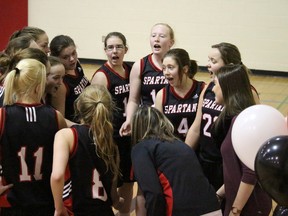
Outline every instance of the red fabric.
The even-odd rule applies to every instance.
[[[15,0],[11,1],[5,0],[1,0],[0,3],[0,12],[1,16],[0,23],[1,28],[0,41],[0,51],[2,51],[6,46],[12,33],[17,30],[21,29],[26,26],[28,25],[28,0]]]
[[[172,189],[168,180],[164,174],[162,173],[159,174],[159,179],[161,184],[163,188],[163,192],[165,196],[166,204],[166,216],[172,216],[173,202],[173,196]]]

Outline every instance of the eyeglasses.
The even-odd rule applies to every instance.
[[[116,51],[120,51],[124,49],[126,47],[123,45],[114,45],[116,46],[112,45],[107,45],[109,46],[106,46],[105,50],[109,51],[113,51],[116,47]]]

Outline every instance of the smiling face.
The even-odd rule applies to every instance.
[[[65,74],[65,69],[63,65],[64,64],[59,64],[55,65],[50,68],[50,72],[47,74],[46,87],[45,91],[47,94],[51,94],[51,95],[55,94],[58,89],[62,83],[63,78]]]
[[[123,64],[123,59],[128,49],[123,43],[123,42],[119,37],[115,36],[112,36],[108,38],[106,42],[107,44],[105,48],[104,49],[108,59],[108,61],[111,67],[120,66]]]
[[[155,25],[152,29],[150,37],[150,45],[154,54],[158,54],[163,55],[173,46],[174,42],[174,38],[171,37],[172,34],[171,31],[168,26],[166,26],[162,24],[157,24],[159,25]]]
[[[76,48],[76,47],[72,45],[63,49],[60,53],[59,58],[63,64],[65,68],[65,70],[74,70],[76,67],[77,62],[78,58]]]
[[[213,80],[214,74],[217,71],[223,66],[225,65],[224,61],[222,59],[221,54],[217,48],[212,48],[208,56],[208,62],[207,67],[210,74],[211,80]]]

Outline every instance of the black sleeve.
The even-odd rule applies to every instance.
[[[132,153],[132,162],[135,176],[139,186],[145,198],[145,206],[147,211],[147,215],[152,216],[166,216],[166,204],[164,195],[162,187],[159,181],[158,173],[157,172],[157,168],[155,168],[154,160],[152,152],[146,147],[142,145],[143,144],[138,144],[133,148]]]

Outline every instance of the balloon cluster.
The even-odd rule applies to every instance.
[[[237,116],[232,129],[232,141],[234,149],[238,157],[246,166],[255,171],[259,181],[262,187],[278,205],[274,211],[273,216],[288,216],[288,132],[287,123],[283,115],[276,109],[267,105],[254,105],[244,110]]]

